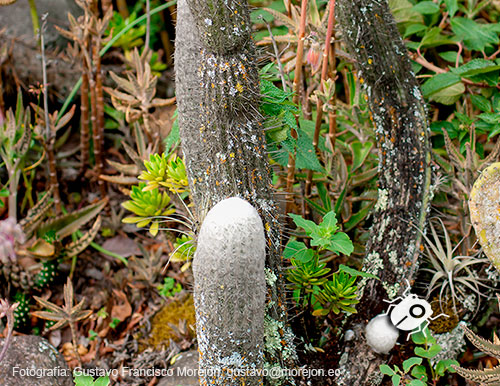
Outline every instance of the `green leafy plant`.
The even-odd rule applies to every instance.
[[[340,232],[335,213],[331,211],[324,216],[321,223],[317,224],[312,221],[304,219],[300,216],[289,212],[289,215],[297,226],[303,228],[308,236],[311,238],[311,246],[318,246],[318,253],[327,250],[337,254],[342,253],[349,256],[353,250],[353,245],[347,234]]]
[[[74,378],[75,386],[106,386],[110,385],[110,381],[109,377],[105,376],[106,377],[100,377],[94,381],[93,377],[91,376],[84,375],[78,374],[80,375],[74,375]]]
[[[337,314],[341,311],[355,312],[353,305],[357,304],[356,293],[357,288],[354,284],[358,275],[367,275],[354,269],[341,265],[339,271],[330,275],[331,268],[327,267],[328,257],[323,256],[324,252],[332,252],[336,255],[342,253],[349,255],[353,250],[352,242],[347,235],[339,230],[335,214],[332,210],[324,216],[322,222],[318,224],[294,214],[289,214],[297,226],[304,229],[307,236],[311,237],[310,244],[316,248],[308,248],[305,243],[300,242],[293,238],[287,243],[284,252],[284,257],[289,258],[293,268],[288,273],[287,278],[294,286],[294,299],[305,307],[310,306],[314,308],[314,316],[327,315],[331,312]]]
[[[459,365],[457,361],[452,359],[440,360],[436,362],[432,360],[442,349],[436,342],[430,331],[426,328],[425,331],[420,331],[411,335],[413,342],[418,345],[414,350],[415,356],[404,361],[401,368],[395,365],[391,368],[387,363],[380,366],[380,372],[391,377],[392,384],[395,386],[401,385],[426,386],[430,380],[434,386],[447,372],[453,373],[456,372],[452,366]],[[428,370],[430,370],[430,378]],[[424,360],[427,365],[424,365]]]
[[[160,295],[167,298],[172,297],[177,293],[178,293],[183,290],[182,289],[182,285],[180,283],[176,283],[174,278],[169,277],[165,277],[164,280],[163,284],[159,285],[157,288]]]
[[[134,223],[141,228],[150,224],[149,231],[154,237],[158,232],[161,219],[154,219],[158,216],[167,216],[174,213],[175,209],[170,205],[170,198],[166,192],[160,192],[158,188],[151,190],[147,190],[147,186],[145,183],[141,183],[137,186],[133,186],[130,195],[131,200],[125,201],[122,205],[124,208],[132,212],[138,216],[127,217],[122,220],[125,223]]]
[[[19,181],[26,156],[30,147],[32,134],[31,123],[31,115],[29,109],[24,109],[22,97],[22,94],[19,90],[15,114],[10,108],[7,112],[5,121],[0,126],[0,156],[8,172],[8,180],[4,185],[8,187],[8,191],[5,187],[1,189],[3,197],[9,197],[9,216],[17,220],[17,198]]]

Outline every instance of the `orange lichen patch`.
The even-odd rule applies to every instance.
[[[160,311],[156,313],[152,319],[152,325],[151,334],[148,341],[148,344],[156,348],[163,346],[169,346],[171,340],[175,342],[179,342],[183,339],[171,326],[185,325],[190,337],[195,338],[195,313],[193,297],[189,294],[184,300],[176,300],[165,305]]]

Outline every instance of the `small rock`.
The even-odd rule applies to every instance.
[[[199,386],[199,381],[197,375],[193,376],[182,376],[182,374],[197,374],[198,364],[198,359],[199,355],[197,351],[193,350],[181,353],[174,365],[169,369],[173,372],[172,376],[162,378],[157,386]]]
[[[73,386],[72,373],[62,356],[47,340],[41,337],[32,335],[14,337],[7,351],[6,357],[0,363],[0,377],[2,386],[20,386],[24,385],[37,386]],[[0,351],[3,346],[4,339],[0,339]]]

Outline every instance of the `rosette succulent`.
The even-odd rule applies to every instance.
[[[180,193],[186,190],[188,184],[185,166],[183,160],[175,155],[174,155],[167,159],[165,153],[161,155],[157,154],[150,154],[150,161],[144,161],[144,165],[147,170],[141,173],[138,178],[147,182],[147,184],[143,190],[147,191],[159,188],[160,186],[168,188],[171,191],[175,193]]]
[[[127,217],[122,220],[125,223],[134,223],[141,228],[151,224],[148,231],[154,236],[159,232],[159,225],[162,220],[159,216],[168,216],[176,211],[170,203],[170,198],[166,192],[161,192],[157,189],[145,190],[147,184],[141,183],[137,186],[133,186],[130,195],[131,199],[121,204],[126,209],[134,213],[136,216]]]

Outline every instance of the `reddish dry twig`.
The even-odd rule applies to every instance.
[[[307,13],[307,8],[308,0],[302,0],[301,7],[301,16],[299,30],[298,43],[293,88],[294,95],[293,96],[293,103],[297,105],[299,104],[300,96],[300,83],[302,76],[302,71],[303,57],[305,33]],[[295,180],[295,154],[290,154],[289,157],[287,166],[286,205],[286,213],[290,212],[293,202],[293,187]],[[291,128],[291,135],[296,141],[298,137],[297,131],[293,128]],[[298,114],[296,120],[298,125]]]
[[[326,81],[328,74],[328,68],[331,44],[335,21],[335,0],[330,0],[329,5],[328,25],[323,55],[322,68],[320,86],[320,92],[324,92],[323,82]],[[323,103],[319,97],[317,100],[317,113],[315,123],[315,129],[313,137],[313,144],[316,154],[318,153],[318,147],[321,123],[323,116]],[[336,127],[336,120],[334,117],[333,121],[329,120],[331,124],[328,136],[333,149],[334,148]],[[311,195],[313,171],[309,169],[307,176],[305,190],[306,198]],[[335,49],[333,49],[332,52],[334,60],[335,60]],[[333,103],[335,103],[335,95],[332,98]],[[335,67],[335,61],[333,63]]]

